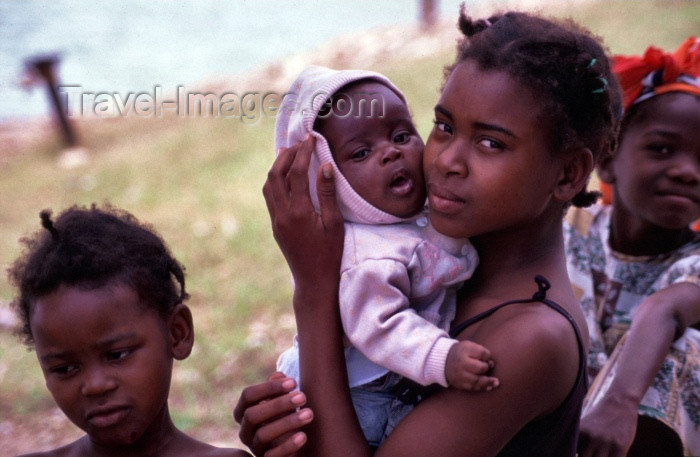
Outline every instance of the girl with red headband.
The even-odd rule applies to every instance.
[[[691,36],[672,55],[650,46],[642,57],[615,56],[613,68],[622,88],[624,110],[617,149],[614,154],[603,157],[598,166],[599,177],[611,190],[611,205],[571,211],[565,229],[569,275],[587,319],[591,341],[589,351],[589,374],[593,380],[582,416],[579,456],[700,456],[700,235],[691,229],[691,224],[700,217],[700,40]]]

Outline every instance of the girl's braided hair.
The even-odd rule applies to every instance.
[[[152,308],[165,316],[177,305],[188,298],[185,288],[184,268],[172,255],[160,236],[150,227],[141,223],[131,214],[108,205],[98,209],[94,204],[89,208],[74,206],[64,211],[53,221],[49,209],[40,213],[43,229],[21,240],[25,247],[23,255],[17,259],[8,271],[10,282],[18,288],[19,293],[11,305],[21,319],[21,326],[18,330],[19,335],[27,345],[33,346],[33,339],[30,324],[33,301],[56,290],[62,285],[89,290],[113,284],[127,285],[136,291],[143,306]]]
[[[540,105],[542,125],[549,126],[551,133],[551,152],[564,152],[582,146],[591,150],[594,161],[614,148],[621,109],[621,94],[604,49],[596,36],[569,20],[559,22],[520,12],[510,12],[485,19],[474,20],[466,15],[462,4],[458,26],[465,36],[459,43],[456,63],[446,69],[446,78],[459,63],[468,60],[476,62],[482,70],[504,71],[529,90]],[[574,206],[585,207],[595,202],[599,194],[584,189],[571,202]]]

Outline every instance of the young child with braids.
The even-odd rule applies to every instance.
[[[192,315],[184,302],[187,297],[183,267],[175,260],[162,240],[153,230],[128,213],[111,207],[93,208],[72,207],[62,212],[54,222],[49,211],[41,212],[43,230],[23,240],[26,250],[8,272],[19,293],[12,305],[21,319],[20,333],[27,345],[34,348],[49,391],[64,414],[87,434],[74,442],[50,451],[34,453],[29,456],[198,456],[225,457],[250,455],[242,450],[218,448],[196,440],[176,428],[169,413],[168,399],[173,361],[188,358],[194,342]]]
[[[469,238],[478,251],[480,262],[474,274],[458,292],[456,317],[450,333],[456,339],[473,341],[488,348],[496,364],[492,374],[501,384],[487,394],[446,387],[422,400],[398,425],[376,451],[375,456],[575,457],[581,408],[586,389],[587,332],[585,319],[567,275],[562,222],[567,207],[592,205],[596,197],[585,189],[596,158],[608,152],[615,139],[621,100],[604,51],[596,38],[571,22],[560,23],[529,14],[511,12],[476,21],[462,13],[459,24],[467,37],[460,44],[457,61],[447,71],[446,80],[435,108],[435,125],[426,143],[423,162],[429,202],[429,218],[437,231],[447,236]],[[264,190],[276,238],[295,277],[294,308],[299,336],[302,398],[290,391],[294,383],[278,374],[263,383],[245,389],[233,414],[241,423],[241,437],[260,456],[273,444],[313,456],[367,456],[371,454],[355,419],[347,386],[337,305],[338,265],[342,256],[343,229],[332,178],[318,177],[319,214],[311,206],[306,172],[311,154],[311,142],[304,142],[281,155],[271,169]]]
[[[672,54],[650,46],[642,56],[615,56],[613,69],[624,92],[624,113],[616,152],[603,157],[598,168],[600,179],[612,189],[612,205],[604,205],[570,212],[565,229],[569,273],[587,319],[591,341],[589,353],[589,372],[594,381],[582,416],[580,456],[699,456],[700,449],[700,235],[691,229],[692,223],[700,217],[700,40],[691,36]]]

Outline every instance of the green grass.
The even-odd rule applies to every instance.
[[[612,52],[623,54],[641,54],[651,44],[670,52],[689,36],[700,34],[700,0],[667,0],[661,1],[639,0],[613,0],[586,8],[571,10],[571,16],[576,20],[587,25],[593,31],[604,38]]]
[[[88,165],[69,170],[57,167],[58,144],[48,141],[20,151],[0,166],[0,269],[5,270],[20,252],[18,238],[39,228],[38,212],[46,207],[58,211],[73,204],[109,201],[127,209],[159,230],[187,271],[187,279],[196,326],[196,347],[192,356],[176,366],[172,397],[174,416],[178,424],[197,435],[200,430],[215,428],[223,432],[218,441],[235,442],[230,409],[243,385],[262,380],[273,368],[276,355],[288,345],[294,332],[290,303],[291,289],[289,273],[272,237],[261,189],[273,156],[273,119],[265,118],[252,126],[232,119],[162,118],[134,118],[77,122],[81,142],[91,151]],[[552,13],[570,15],[604,38],[612,53],[641,53],[650,42],[671,51],[686,37],[700,29],[700,1],[660,1],[610,0],[579,7],[568,6]],[[21,423],[25,417],[46,415],[53,403],[45,388],[33,353],[26,351],[13,336],[0,330],[0,418]],[[433,55],[408,61],[387,61],[373,69],[387,74],[406,94],[421,134],[427,135],[442,78],[441,68],[452,60],[454,43],[447,43]],[[3,274],[0,278],[0,303],[8,303],[14,293]]]

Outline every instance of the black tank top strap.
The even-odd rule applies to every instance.
[[[540,275],[536,275],[535,280],[539,290],[529,299],[517,299],[508,301],[476,315],[452,327],[449,332],[450,337],[454,338],[458,335],[465,329],[475,323],[488,317],[500,309],[507,306],[514,304],[529,303],[546,300],[546,292],[551,286],[548,280]]]
[[[470,318],[452,327],[449,332],[450,338],[455,338],[464,330],[471,325],[490,316],[501,308],[515,304],[521,304],[539,302],[543,303],[563,315],[571,324],[575,332],[580,353],[579,362],[579,378],[583,377],[583,382],[587,385],[586,377],[582,375],[585,371],[586,367],[586,360],[583,342],[578,326],[573,318],[568,311],[558,304],[546,298],[546,291],[551,288],[549,281],[541,275],[537,275],[534,279],[539,289],[528,299],[513,300],[505,302]],[[418,403],[423,399],[440,389],[438,384],[423,386],[407,378],[402,378],[393,390],[398,399],[406,404],[413,405]]]
[[[533,294],[532,298],[526,299],[508,301],[476,315],[452,327],[449,332],[450,337],[455,338],[464,330],[471,325],[488,317],[500,309],[510,305],[540,302],[555,310],[565,317],[571,324],[575,332],[580,352],[585,354],[582,336],[577,324],[569,312],[560,305],[553,301],[546,298],[546,291],[551,288],[549,281],[544,277],[540,275],[536,275],[534,279],[539,289]],[[584,357],[579,357],[579,370],[584,370],[586,361]]]

